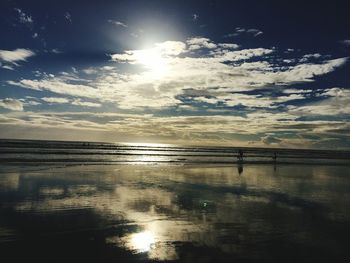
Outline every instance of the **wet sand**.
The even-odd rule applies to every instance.
[[[350,239],[350,166],[288,165],[237,165],[225,166],[203,165],[162,165],[81,165],[56,167],[52,166],[25,166],[3,165],[0,169],[0,252],[1,262],[21,262],[30,260],[36,262],[128,262],[151,261],[202,262],[350,262],[348,246]]]

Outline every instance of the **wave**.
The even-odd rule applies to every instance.
[[[138,144],[140,145],[134,145],[111,143],[87,142],[57,141],[25,140],[6,140],[2,139],[0,142],[0,162],[27,162],[31,163],[36,162],[71,162],[78,163],[95,162],[97,163],[144,162],[148,163],[153,162],[216,163],[240,163],[242,161],[237,158],[239,150],[243,151],[243,163],[321,163],[350,164],[350,151],[326,150],[302,149],[265,148],[245,147],[219,147],[168,145],[164,146],[156,145],[157,146]]]

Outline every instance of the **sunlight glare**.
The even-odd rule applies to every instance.
[[[151,249],[153,244],[155,243],[155,239],[153,234],[149,231],[146,231],[138,233],[132,235],[131,240],[131,244],[132,248],[136,250],[141,253],[143,252],[147,252]]]
[[[152,49],[139,50],[136,54],[135,52],[136,61],[139,63],[143,65],[150,70],[150,74],[154,77],[156,78],[160,78],[164,76],[166,74],[167,70],[167,59],[163,57],[161,51],[157,48],[150,48]]]

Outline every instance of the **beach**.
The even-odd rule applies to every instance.
[[[203,164],[151,163],[106,164],[28,163],[2,163],[0,171],[0,244],[1,262],[21,262],[25,260],[40,262],[75,262],[79,261],[98,262],[161,262],[165,261],[184,262],[348,262],[350,258],[348,247],[350,230],[350,188],[349,165],[285,164],[263,164],[245,163],[221,164],[209,163]]]

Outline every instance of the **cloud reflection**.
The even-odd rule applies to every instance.
[[[249,252],[252,246],[258,246],[263,243],[267,244],[274,234],[288,235],[292,241],[301,244],[318,237],[317,225],[331,224],[336,220],[345,220],[350,217],[347,203],[339,199],[340,192],[346,201],[349,196],[347,178],[333,175],[341,175],[346,168],[339,167],[337,171],[330,168],[298,167],[280,167],[275,173],[272,166],[244,166],[244,176],[237,174],[237,167],[215,167],[139,166],[101,166],[71,167],[31,173],[19,178],[16,189],[4,180],[9,189],[19,196],[11,205],[15,214],[22,215],[34,215],[38,218],[43,215],[41,223],[35,226],[35,231],[47,235],[47,231],[57,230],[58,226],[46,229],[42,227],[42,221],[50,226],[49,218],[61,217],[59,230],[66,233],[74,231],[84,233],[93,229],[92,239],[96,238],[94,233],[99,232],[105,245],[115,249],[123,249],[135,255],[155,260],[175,260],[183,257],[183,253],[195,253],[192,249],[186,250],[186,246],[191,245],[201,248],[207,248],[222,253],[243,255]],[[309,221],[295,229],[298,220],[306,220],[305,213],[310,215],[309,219],[318,218],[320,224],[314,224]],[[309,233],[308,241],[303,238],[305,232]],[[329,185],[338,191],[327,191]],[[268,220],[274,214],[274,221]],[[14,228],[10,224],[7,229]]]

